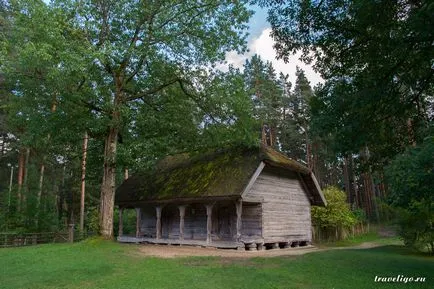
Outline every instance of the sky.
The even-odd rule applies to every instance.
[[[282,60],[276,60],[276,53],[273,48],[274,40],[270,37],[271,25],[266,21],[267,14],[266,10],[256,6],[251,6],[255,13],[250,20],[249,25],[248,52],[242,55],[239,55],[235,52],[229,52],[226,56],[227,65],[230,64],[237,68],[242,68],[245,61],[255,54],[258,54],[264,60],[271,61],[277,72],[282,72],[289,75],[289,79],[294,86],[296,77],[295,74],[297,66],[303,69],[312,87],[321,82],[324,82],[320,75],[316,73],[310,65],[306,65],[298,59],[300,54],[289,57],[289,62],[286,63]]]

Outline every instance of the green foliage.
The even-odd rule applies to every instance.
[[[396,157],[386,169],[386,174],[391,192],[389,197],[389,201],[392,206],[398,209],[398,214],[401,231],[400,233],[407,245],[422,249],[427,249],[434,253],[434,196],[433,192],[434,184],[434,137],[427,137],[422,145],[408,150],[403,154]]]
[[[335,187],[329,187],[323,190],[327,203],[327,207],[322,207],[312,206],[312,218],[313,224],[320,227],[331,228],[348,228],[356,224],[358,221],[356,217],[352,212],[346,200],[346,193],[342,191]]]
[[[277,75],[273,67],[271,62],[262,60],[260,56],[254,55],[251,59],[247,60],[244,66],[244,75],[246,85],[254,106],[252,114],[257,121],[258,128],[256,128],[257,132],[265,131],[268,143],[276,149],[283,152],[292,158],[301,162],[308,163],[307,156],[310,143],[309,136],[309,111],[308,102],[313,95],[313,91],[307,79],[303,70],[297,67],[296,75],[297,77],[294,89],[295,90],[291,91],[292,84],[288,80],[289,76],[282,73]]]
[[[357,221],[357,223],[365,223],[367,222],[367,218],[366,213],[363,209],[359,208],[355,209],[352,212],[354,216]]]
[[[315,67],[326,81],[324,85],[318,88],[318,95],[313,103],[314,124],[320,127],[323,136],[334,135],[336,140],[334,144],[338,152],[344,154],[349,152],[358,153],[361,148],[368,145],[371,152],[371,161],[384,162],[403,150],[410,141],[423,139],[426,122],[429,118],[429,107],[433,100],[432,63],[433,53],[432,46],[433,36],[432,31],[433,21],[432,16],[434,7],[430,1],[386,1],[336,0],[316,1],[293,0],[295,1],[258,1],[269,8],[269,20],[272,27],[272,36],[275,40],[278,57],[286,59],[295,52],[299,51],[303,53],[302,59],[307,62],[315,61]],[[412,119],[412,133],[408,133],[407,120]]]
[[[85,131],[90,135],[86,177],[86,200],[88,231],[97,229],[97,211],[101,186],[101,171],[104,161],[117,172],[117,180],[122,180],[121,173],[125,167],[132,173],[148,168],[163,156],[180,152],[202,150],[215,146],[226,146],[232,144],[252,144],[256,141],[252,135],[254,121],[251,115],[252,106],[240,72],[232,69],[227,73],[213,71],[215,63],[224,59],[227,51],[243,52],[246,48],[246,24],[252,13],[247,7],[247,1],[206,1],[200,4],[195,1],[99,1],[71,1],[7,0],[0,3],[0,137],[11,136],[7,146],[12,150],[10,162],[15,164],[18,157],[17,152],[28,148],[30,152],[28,181],[22,187],[27,199],[25,212],[3,214],[10,224],[27,230],[46,229],[73,221],[78,222],[82,140]],[[118,150],[109,155],[103,147],[111,128],[115,132],[114,137]],[[39,208],[36,202],[41,165],[45,166],[42,195],[43,203]],[[6,173],[0,171],[1,186],[6,183]],[[35,229],[35,215],[44,220]],[[2,197],[6,194],[1,187]]]
[[[87,227],[90,233],[91,232],[99,232],[99,212],[98,207],[92,207],[87,209]]]
[[[404,241],[405,245],[421,251],[427,251],[434,255],[434,230],[433,226],[434,222],[434,213],[432,207],[423,202],[412,201],[408,209],[407,210],[401,209],[398,210],[399,213],[398,222],[400,226],[399,234]]]

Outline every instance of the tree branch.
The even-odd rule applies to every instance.
[[[146,96],[154,94],[175,83],[179,81],[178,77],[174,79],[170,80],[160,85],[137,94],[126,98],[127,103],[129,101],[130,101],[142,98]]]
[[[177,82],[178,82],[182,91],[183,91],[185,95],[195,102],[197,106],[211,118],[215,123],[219,123],[220,122],[216,120],[212,114],[207,111],[200,102],[198,98],[187,90],[184,85],[183,81],[180,79],[179,78]]]

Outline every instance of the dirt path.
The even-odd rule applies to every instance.
[[[190,256],[214,256],[236,258],[270,257],[283,256],[296,256],[308,253],[331,250],[344,249],[365,249],[383,246],[374,242],[367,242],[356,246],[350,247],[319,248],[312,246],[301,247],[295,248],[279,249],[256,251],[240,251],[229,249],[225,249],[207,248],[188,246],[155,245],[152,244],[138,245],[138,251],[145,256],[151,256],[163,258],[192,257]]]

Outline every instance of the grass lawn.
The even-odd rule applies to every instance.
[[[62,244],[42,245],[33,247],[0,249],[0,288],[157,288],[247,288],[251,289],[258,288],[434,288],[434,258],[412,254],[403,247],[391,245],[372,249],[355,250],[347,249],[311,253],[302,256],[246,259],[231,259],[216,257],[196,257],[172,259],[164,259],[145,257],[137,253],[137,245],[124,245],[109,241],[91,240],[73,244]],[[392,277],[401,274],[409,277],[418,276],[426,277],[426,283],[394,283],[382,284],[374,282],[374,276]]]
[[[371,231],[371,232],[364,234],[348,238],[344,240],[337,241],[331,242],[326,242],[315,245],[321,247],[345,247],[359,245],[365,242],[373,242],[377,244],[390,245],[400,245],[404,242],[398,237],[380,237],[376,231]]]

